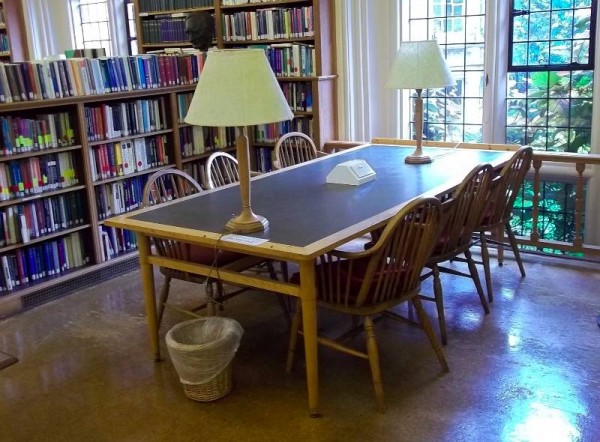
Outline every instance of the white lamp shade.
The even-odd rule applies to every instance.
[[[213,126],[247,126],[291,120],[293,115],[262,49],[229,49],[209,51],[187,114],[184,121],[192,125]]]
[[[427,40],[425,41],[411,41],[401,42],[400,48],[393,64],[389,78],[385,86],[386,88],[405,89],[422,89],[443,87],[456,84],[438,44],[436,40]]]

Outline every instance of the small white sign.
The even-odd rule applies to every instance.
[[[249,245],[258,245],[264,243],[268,241],[268,239],[252,237],[242,235],[234,234],[228,234],[221,237],[221,240],[237,243]]]

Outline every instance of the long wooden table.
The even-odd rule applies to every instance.
[[[162,266],[221,279],[226,282],[245,285],[300,298],[302,304],[309,412],[311,416],[318,416],[317,306],[314,264],[318,256],[385,224],[406,202],[418,196],[440,195],[451,191],[473,167],[484,162],[499,168],[512,156],[512,152],[489,151],[466,149],[424,149],[426,154],[436,157],[433,163],[422,165],[404,164],[404,158],[414,151],[414,147],[368,144],[255,178],[251,181],[252,205],[255,212],[266,217],[271,222],[267,231],[245,235],[269,240],[258,245],[226,241],[222,238],[225,224],[240,208],[239,186],[233,185],[118,216],[105,221],[107,225],[134,231],[138,234],[139,255],[146,311],[152,351],[157,361],[160,357],[153,266]],[[269,279],[263,276],[219,268],[218,274],[210,267],[155,255],[149,242],[151,236],[166,238],[278,260],[297,263],[300,274],[300,285]],[[377,172],[377,179],[359,186],[346,186],[326,183],[326,177],[336,164],[353,159],[363,159]]]

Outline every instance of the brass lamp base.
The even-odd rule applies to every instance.
[[[269,223],[265,217],[255,214],[250,210],[248,211],[244,211],[239,215],[229,220],[226,225],[227,230],[233,233],[250,233],[264,231],[268,227]]]
[[[421,155],[411,154],[405,158],[405,163],[410,164],[425,164],[432,163],[433,159],[429,156],[425,155]]]

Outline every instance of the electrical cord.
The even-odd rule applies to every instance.
[[[206,288],[211,281],[211,276],[215,271],[216,277],[216,281],[220,281],[219,266],[219,256],[223,251],[218,247],[222,237],[229,232],[223,229],[220,233],[217,239],[213,248],[214,252],[213,256],[213,260],[211,266],[203,284],[205,287],[205,291],[206,293]],[[217,305],[222,307],[224,305],[221,301],[216,299],[213,297],[210,301]],[[225,298],[225,290],[222,283],[221,286],[221,295]],[[219,284],[219,282],[216,283]]]
[[[432,155],[431,158],[434,159],[441,158],[454,152],[462,143],[463,142],[458,142],[451,148],[447,151],[439,154],[437,155]]]

